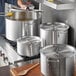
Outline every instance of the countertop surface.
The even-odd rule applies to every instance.
[[[35,64],[29,64],[31,65],[28,64],[26,65],[25,65],[21,67],[14,68],[10,69],[9,66],[0,67],[0,76],[19,76],[17,74],[21,71],[30,67],[34,65]],[[40,65],[39,65],[33,69],[28,73],[27,74],[26,76],[43,76],[40,71]],[[76,70],[75,68],[74,75],[72,76],[76,76]]]
[[[10,67],[8,66],[3,66],[5,67],[0,67],[0,76],[12,76],[10,72]]]

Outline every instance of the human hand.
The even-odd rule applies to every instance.
[[[22,8],[20,9],[27,9],[27,6],[23,4],[19,6]]]

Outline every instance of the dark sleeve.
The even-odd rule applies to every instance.
[[[39,9],[39,3],[33,0],[30,0],[35,7],[35,9]]]
[[[5,2],[4,0],[0,0],[0,12],[4,12]]]
[[[17,0],[6,0],[6,2],[10,4],[17,5]]]

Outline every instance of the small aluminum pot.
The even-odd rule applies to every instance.
[[[17,53],[22,56],[28,56],[29,57],[37,55],[40,53],[41,43],[41,41],[39,37],[33,36],[26,36],[22,38],[19,38],[17,41]]]

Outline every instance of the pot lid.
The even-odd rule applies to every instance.
[[[69,45],[57,44],[58,45],[53,45],[47,46],[39,51],[41,52],[41,53],[45,55],[45,56],[49,58],[56,59],[64,58],[74,56],[74,54],[76,54],[75,50],[76,52],[75,48]]]
[[[27,36],[17,39],[17,42],[22,43],[31,42],[29,43],[41,42],[41,39],[39,37],[35,36]]]
[[[56,30],[62,30],[60,31],[67,30],[69,29],[69,26],[67,24],[58,22],[53,23],[56,25]]]
[[[53,30],[54,26],[52,23],[44,23],[40,25],[40,28],[44,30]]]

